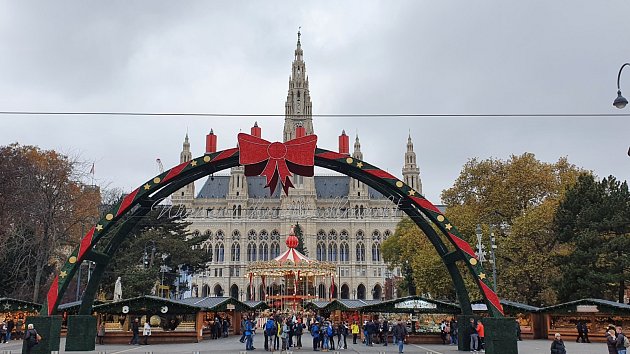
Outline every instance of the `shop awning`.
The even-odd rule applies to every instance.
[[[40,312],[43,305],[32,302],[16,299],[3,297],[5,298],[0,298],[0,312],[14,312],[18,311],[35,312]]]
[[[550,306],[540,309],[540,313],[551,314],[598,314],[596,313],[615,315],[630,315],[630,305],[601,299],[587,298]]]
[[[250,310],[264,310],[270,308],[268,304],[266,302],[262,301],[247,300],[247,301],[242,302],[247,306],[248,306]]]
[[[443,301],[431,299],[419,296],[408,296],[400,298],[363,306],[360,310],[365,313],[366,312],[397,313],[429,313],[452,314],[457,314],[461,312],[459,306],[455,304]]]

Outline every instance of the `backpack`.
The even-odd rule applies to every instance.
[[[332,337],[334,333],[333,330],[334,329],[330,326],[328,326],[327,329],[327,335],[330,337]]]
[[[625,348],[629,348],[630,346],[630,342],[626,336],[624,334],[624,339],[623,344]]]

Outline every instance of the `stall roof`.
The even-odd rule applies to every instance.
[[[180,314],[195,313],[201,311],[203,307],[191,305],[181,302],[181,300],[174,300],[153,296],[144,295],[146,296],[142,296],[94,306],[94,310],[99,312],[114,313],[125,313],[138,314],[149,313]]]
[[[179,300],[175,300],[183,304],[199,307],[206,311],[216,312],[219,311],[225,311],[231,309],[238,311],[248,311],[252,309],[251,307],[244,303],[231,297],[192,297]],[[227,308],[232,306],[234,308]]]
[[[541,313],[554,314],[592,313],[615,314],[622,314],[626,315],[630,314],[630,305],[601,299],[587,298],[568,302],[546,307],[540,310]]]
[[[0,298],[0,312],[28,311],[38,312],[41,311],[42,305],[37,303],[11,298],[2,297],[4,298]]]
[[[419,296],[409,296],[395,299],[364,306],[360,309],[363,312],[403,313],[442,313],[457,314],[461,312],[459,306],[455,304],[443,301],[431,299]]]
[[[521,303],[503,299],[501,299],[500,302],[503,308],[505,313],[509,314],[522,313],[536,313],[540,312],[541,308]],[[487,311],[487,305],[481,299],[472,303],[473,311]]]
[[[264,310],[269,308],[269,306],[266,302],[262,301],[247,300],[247,301],[242,302],[252,310]]]
[[[58,306],[58,310],[71,313],[75,312],[79,312],[78,311],[82,303],[82,301],[75,301],[73,302],[65,303]],[[106,302],[98,300],[95,300],[93,306],[93,307],[99,305],[106,303]]]
[[[309,301],[305,303],[305,307],[317,310],[323,309],[325,307],[330,303],[329,301],[321,300],[312,300],[314,301]]]

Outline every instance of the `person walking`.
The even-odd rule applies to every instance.
[[[404,342],[408,335],[408,333],[406,327],[403,323],[402,321],[398,321],[398,323],[394,325],[392,329],[392,333],[395,343],[398,344],[399,353],[403,353],[404,346]]]
[[[302,337],[305,326],[302,322],[302,319],[299,319],[295,326],[294,332],[296,337],[296,345],[298,349],[302,349]]]
[[[582,323],[583,335],[583,344],[584,342],[589,343],[591,343],[589,338],[588,337],[588,333],[589,331],[588,326],[586,322],[584,322]]]
[[[553,341],[551,345],[550,354],[566,354],[566,349],[563,341],[561,337],[560,333],[556,333]]]
[[[387,346],[388,344],[389,325],[389,324],[386,318],[383,322],[382,325],[382,335],[384,342],[384,346]]]
[[[485,328],[481,320],[482,319],[479,319],[477,325],[477,331],[479,339],[478,350],[482,351],[480,352],[485,352],[485,345],[484,341],[485,337]]]
[[[457,321],[454,319],[456,318],[452,318],[450,322],[451,334],[450,338],[451,340],[451,345],[458,345],[458,334]]]
[[[576,328],[578,335],[576,339],[576,342],[578,342],[578,344],[581,340],[583,344],[585,342],[584,338],[583,325],[581,321],[578,321],[576,325]]]
[[[0,322],[0,343],[7,343],[7,327],[6,322],[2,321],[4,322]]]
[[[12,338],[12,332],[15,326],[15,323],[12,317],[10,317],[7,322],[7,327],[6,340],[7,342],[11,340]]]
[[[617,343],[616,338],[617,336],[614,329],[610,328],[608,330],[606,334],[606,340],[608,352],[610,354],[618,354],[617,347]]]
[[[143,343],[144,345],[148,345],[148,339],[150,335],[151,337],[151,327],[148,321],[149,320],[146,320],[143,329],[143,335],[144,339]]]
[[[354,321],[352,325],[351,326],[351,331],[353,338],[353,344],[357,344],[357,338],[360,331],[357,321]]]
[[[102,345],[104,344],[105,328],[105,323],[103,322],[102,321],[98,329],[97,334],[98,344]]]
[[[623,333],[623,330],[621,326],[617,326],[616,329],[617,336],[616,337],[616,343],[617,353],[620,354],[624,354],[628,353],[626,348],[630,346],[630,343],[627,338]]]
[[[136,317],[134,321],[132,324],[132,338],[129,344],[132,345],[139,345],[139,319],[137,318]]]
[[[24,340],[26,343],[26,353],[24,354],[31,354],[31,351],[34,346],[38,344],[41,339],[41,338],[35,329],[33,324],[28,324],[27,328],[28,328],[24,336]]]
[[[285,351],[289,349],[289,345],[288,341],[289,337],[289,333],[290,319],[286,319],[286,321],[282,324],[282,328],[280,338],[281,336],[282,344],[281,351]]]
[[[245,325],[245,333],[244,331],[246,338],[246,350],[254,350],[253,343],[254,328],[253,323],[250,319],[247,319]]]
[[[479,336],[477,330],[477,326],[473,317],[470,320],[470,328],[469,326],[470,334],[470,351],[473,352],[477,352],[479,349]]]
[[[319,327],[318,322],[314,322],[312,326],[311,327],[311,334],[313,338],[313,349],[314,351],[318,351],[318,347],[320,339],[319,338]]]

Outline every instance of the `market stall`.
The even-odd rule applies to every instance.
[[[517,322],[520,329],[521,338],[530,339],[539,339],[546,338],[547,334],[547,325],[544,315],[540,313],[541,308],[521,303],[502,299],[500,302],[503,308],[505,315],[509,317],[514,317],[516,321],[515,325],[516,327]],[[483,313],[482,315],[487,315],[487,305],[481,301],[477,301],[472,304],[472,308],[475,313]],[[515,327],[515,335],[518,335],[518,331]]]
[[[0,298],[0,321],[12,322],[11,328],[12,330],[11,338],[19,339],[25,330],[25,318],[32,316],[37,316],[41,310],[42,304],[10,298]]]
[[[455,304],[443,301],[431,299],[419,296],[409,296],[364,306],[360,310],[363,315],[367,314],[378,315],[378,319],[387,319],[391,325],[395,321],[404,321],[410,334],[409,341],[412,343],[441,343],[440,330],[440,323],[443,321],[449,321],[457,316],[461,312],[459,306]]]
[[[601,299],[582,299],[543,308],[539,312],[545,315],[547,333],[544,334],[549,338],[553,338],[555,333],[561,333],[565,338],[565,340],[574,340],[578,338],[577,324],[579,323],[587,326],[588,330],[588,336],[590,341],[605,341],[605,333],[608,326],[612,324],[621,326],[625,328],[630,325],[630,305]]]

